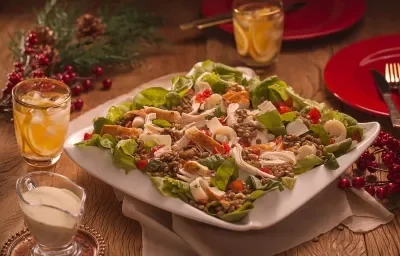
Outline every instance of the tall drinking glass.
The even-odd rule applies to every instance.
[[[14,123],[17,141],[23,157],[28,164],[37,167],[46,167],[55,164],[59,159],[63,150],[63,146],[67,132],[70,115],[71,93],[69,87],[63,83],[57,80],[44,78],[38,78],[34,79],[28,79],[21,82],[14,87],[12,91]]]
[[[236,48],[242,62],[249,66],[258,67],[262,67],[271,65],[277,60],[281,47],[284,24],[284,14],[282,2],[281,0],[236,0],[233,4],[233,15],[234,35],[236,43]]]
[[[25,223],[37,244],[32,248],[31,255],[38,256],[52,256],[81,255],[81,249],[73,238],[79,226],[84,210],[84,205],[86,197],[84,189],[76,184],[66,177],[55,173],[40,171],[27,173],[16,181],[16,190],[20,207],[24,215]]]

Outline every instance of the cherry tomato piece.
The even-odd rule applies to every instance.
[[[231,184],[230,183],[229,188],[235,192],[236,193],[242,192],[245,188],[243,181],[239,179],[232,181]]]
[[[136,162],[136,166],[138,169],[143,171],[146,167],[148,164],[148,160],[146,159],[142,159],[137,161]]]

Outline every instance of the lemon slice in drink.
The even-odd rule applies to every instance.
[[[234,27],[234,35],[236,43],[237,50],[239,54],[244,56],[247,55],[249,48],[249,44],[248,35],[246,32],[240,25],[236,20],[233,21]]]
[[[24,123],[24,133],[26,142],[32,151],[36,154],[40,156],[52,156],[59,152],[63,144],[65,131],[64,131],[62,125],[52,124],[48,116],[42,115],[40,120],[38,116],[30,116]]]

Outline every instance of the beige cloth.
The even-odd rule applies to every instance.
[[[142,225],[143,256],[168,256],[205,255],[209,256],[228,255],[233,256],[258,255],[261,250],[263,255],[272,255],[287,250],[311,239],[332,229],[342,223],[355,232],[365,232],[387,223],[393,219],[393,215],[365,191],[352,189],[346,192],[337,188],[336,181],[305,205],[282,221],[264,230],[238,232],[221,229],[204,224],[175,215],[125,195],[119,191],[115,191],[119,200],[123,201],[122,210],[125,216],[136,220]],[[70,123],[69,134],[90,125],[93,118],[100,115],[104,115],[109,106],[122,101],[128,98],[144,86],[140,86],[128,94],[119,97],[95,108],[82,115]],[[168,81],[176,74],[172,74],[147,83],[150,84],[159,84]]]

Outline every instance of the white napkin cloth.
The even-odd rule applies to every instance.
[[[329,231],[341,223],[345,225],[354,232],[366,232],[389,222],[393,219],[393,215],[364,190],[350,189],[346,192],[339,190],[335,181],[314,198],[295,212],[280,222],[266,229],[242,232],[229,231],[204,224],[175,215],[140,201],[115,190],[117,198],[123,202],[122,207],[123,215],[136,220],[142,225],[143,256],[162,256],[211,255],[215,256],[222,255],[255,255],[262,251],[264,255],[272,255],[289,249]],[[152,81],[136,88],[132,92],[100,105],[77,118],[70,123],[69,134],[91,125],[91,121],[94,117],[103,115],[110,106],[129,98],[149,84],[157,84],[168,83],[175,74],[171,74]]]

